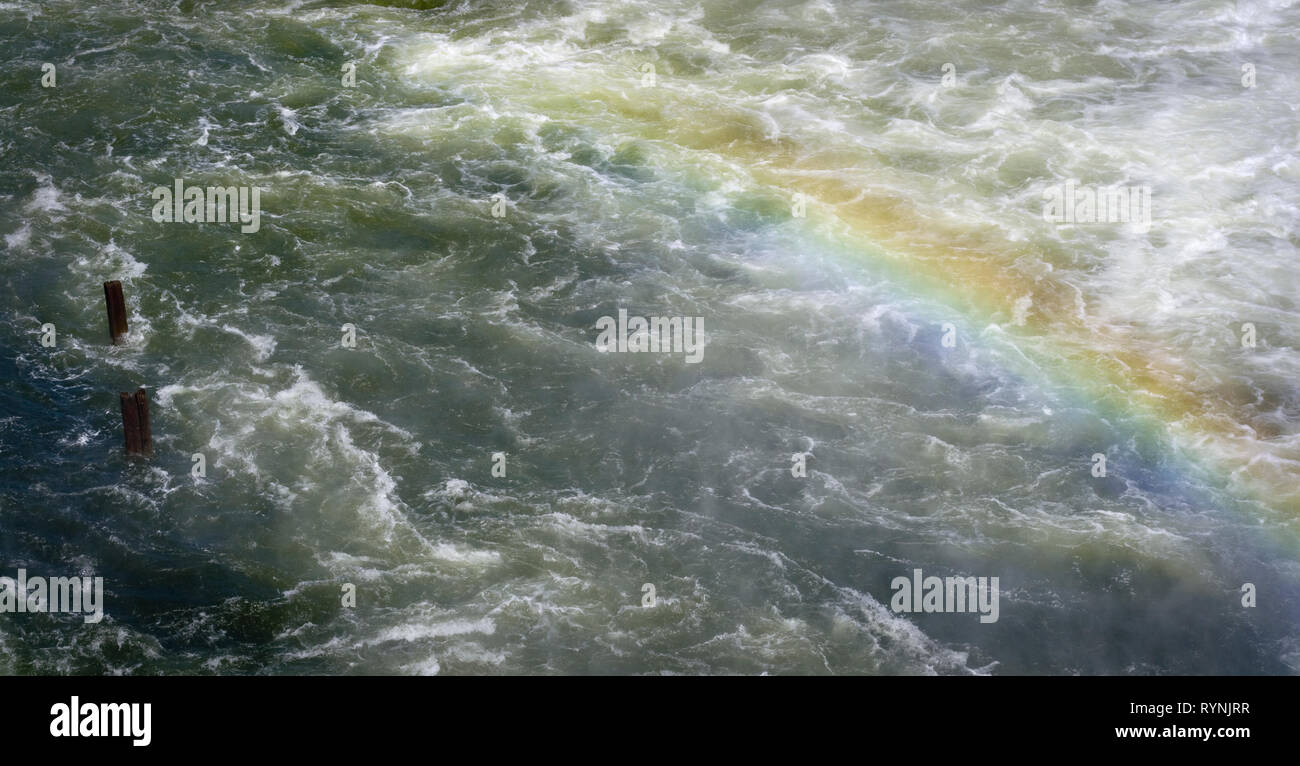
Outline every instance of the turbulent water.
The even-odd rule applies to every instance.
[[[4,238],[0,311],[0,575],[103,576],[106,617],[0,613],[0,673],[68,673],[742,673],[746,674],[1289,673],[1300,671],[1300,270],[1300,3],[1274,1],[742,2],[179,2],[0,2],[0,232]],[[999,577],[1000,616],[894,611],[892,581],[917,569],[934,576]],[[698,364],[677,353],[600,353],[596,322],[618,315],[701,317],[707,342]],[[1064,184],[1151,187],[1151,226],[1045,221],[1045,190]],[[174,184],[260,188],[260,225],[156,222],[152,190]],[[151,390],[154,457],[124,456],[117,391]],[[109,345],[101,282],[121,279],[129,306],[127,342]]]

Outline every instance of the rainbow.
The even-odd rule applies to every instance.
[[[807,199],[807,227],[832,249],[857,253],[906,288],[960,312],[974,326],[997,324],[1011,342],[1053,380],[1074,387],[1100,411],[1123,412],[1159,434],[1175,452],[1212,473],[1225,489],[1290,527],[1300,518],[1300,449],[1283,443],[1276,425],[1255,416],[1248,407],[1251,398],[1232,384],[1205,382],[1192,363],[1139,326],[1117,326],[1089,313],[1086,297],[1051,268],[1054,254],[1028,242],[1012,241],[991,225],[979,228],[953,226],[905,197],[867,181],[867,171],[882,169],[867,151],[848,142],[818,139],[815,147],[774,131],[758,112],[727,103],[726,94],[695,84],[636,88],[634,78],[613,75],[596,66],[566,69],[539,62],[469,56],[473,64],[443,50],[431,65],[426,58],[414,70],[454,76],[473,70],[477,85],[548,115],[582,121],[599,130],[651,142],[683,172],[744,174],[755,189],[790,199],[798,192]]]

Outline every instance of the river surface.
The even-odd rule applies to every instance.
[[[105,617],[0,613],[0,674],[1290,674],[1300,671],[1300,10],[1297,2],[921,1],[306,2],[0,1],[0,575],[103,576]],[[623,309],[631,316],[699,318],[707,343],[696,363],[681,353],[601,353],[596,322]],[[260,226],[155,221],[153,189],[174,185],[259,188]],[[971,613],[894,611],[892,581],[923,575],[999,578],[998,620]],[[1068,182],[1093,189],[1150,189],[1149,225],[1046,220],[1045,196]],[[152,399],[153,458],[124,456],[117,393],[144,386]],[[101,282],[123,284],[130,328],[123,345],[109,345]]]

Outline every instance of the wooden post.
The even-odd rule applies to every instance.
[[[142,453],[139,423],[139,410],[134,397],[126,392],[120,392],[120,400],[125,442],[125,450],[128,455],[137,455]]]
[[[105,294],[111,340],[114,345],[120,345],[122,336],[127,332],[126,310],[124,298],[120,281],[114,280],[103,283]]]
[[[147,394],[142,386],[134,395],[123,392],[119,393],[123,424],[125,449],[128,455],[152,455],[152,441]]]
[[[152,441],[149,412],[149,404],[145,389],[141,386],[134,395],[134,402],[136,406],[141,452],[145,455],[152,455]]]

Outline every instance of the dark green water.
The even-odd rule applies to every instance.
[[[0,2],[0,285],[0,573],[103,576],[107,617],[0,613],[0,673],[313,673],[1291,673],[1300,667],[1300,578],[1292,517],[1242,493],[1161,425],[1096,400],[1048,350],[1028,360],[1011,335],[909,283],[821,222],[792,216],[787,193],[758,178],[745,139],[851,146],[873,164],[847,169],[957,223],[1037,244],[1103,323],[1137,326],[1258,396],[1281,455],[1294,453],[1300,409],[1296,268],[1296,8],[1193,2],[1201,14],[1122,3],[536,3],[154,2]],[[1043,178],[1095,178],[1153,181],[1167,226],[1141,242],[1100,229],[1065,234],[1036,218]],[[890,611],[891,581],[913,571],[1001,578],[1000,619]],[[600,354],[595,322],[622,309],[633,315],[702,317],[708,346],[696,365],[679,354]],[[155,223],[151,190],[185,183],[260,188],[260,231],[242,234],[237,223]],[[123,456],[116,391],[150,389],[156,455],[147,461]],[[121,279],[130,307],[128,343],[108,345],[101,282]],[[1258,322],[1268,342],[1248,363],[1222,350],[1243,318]],[[1251,126],[1230,105],[1243,59],[1261,70]],[[941,64],[956,58],[962,85],[937,98]],[[737,139],[674,140],[716,126]],[[1257,587],[1258,607],[1241,606],[1242,583]],[[1108,455],[1108,476],[1090,474],[1095,452]],[[809,454],[805,478],[790,474],[795,454]],[[42,63],[55,64],[56,85],[42,88]],[[41,345],[42,324],[55,324],[57,344]],[[207,477],[191,476],[193,454],[203,454]],[[356,326],[356,348],[343,346],[344,324]]]

